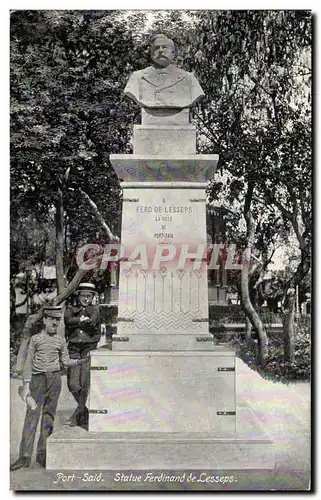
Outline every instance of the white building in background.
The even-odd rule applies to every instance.
[[[44,281],[44,288],[39,294],[35,294],[32,298],[29,297],[27,301],[21,306],[16,309],[16,314],[30,314],[31,302],[35,305],[40,306],[48,301],[52,300],[57,295],[56,282],[56,270],[55,266],[42,266],[42,270],[39,266],[37,272],[40,272],[41,279]],[[26,272],[21,272],[16,277],[15,289],[16,297],[16,305],[24,302],[26,298],[25,288],[23,284],[26,282]],[[30,273],[30,280],[33,281],[37,278],[36,270],[32,270]]]

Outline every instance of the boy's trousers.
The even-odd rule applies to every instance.
[[[37,447],[37,455],[46,452],[46,440],[52,433],[58,400],[61,390],[61,375],[60,371],[55,371],[57,372],[33,374],[30,384],[30,391],[31,395],[37,404],[37,409],[33,411],[27,405],[27,408],[20,447],[20,457],[31,457],[32,455],[35,437],[40,415],[42,410],[40,434]]]

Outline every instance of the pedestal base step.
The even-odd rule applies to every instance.
[[[273,442],[264,435],[246,438],[236,433],[224,436],[219,436],[212,433],[161,433],[151,433],[147,432],[129,433],[88,432],[78,427],[73,428],[65,426],[49,438],[47,444],[47,469],[56,470],[68,469],[81,470],[118,470],[185,469],[231,469],[274,469]]]

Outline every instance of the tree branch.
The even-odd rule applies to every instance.
[[[285,218],[289,220],[290,221],[292,221],[292,213],[283,206],[269,190],[266,190],[266,192],[273,204],[278,208]]]
[[[78,269],[75,275],[65,288],[53,301],[53,305],[59,305],[67,299],[73,292],[77,287],[84,277],[88,274],[93,272],[93,269],[91,270],[79,268]],[[95,264],[96,268],[101,261],[103,255],[98,255],[86,261],[85,264],[88,265]]]
[[[29,297],[29,295],[27,292],[25,299],[24,297],[23,301],[15,305],[15,309],[16,309],[24,305],[27,301]]]
[[[113,234],[109,227],[103,218],[96,204],[95,203],[85,191],[80,188],[79,187],[79,192],[82,194],[89,204],[93,210],[94,213],[97,219],[100,223],[110,241],[119,241],[119,238]]]
[[[303,222],[306,228],[309,224],[307,218],[307,212],[305,211],[303,197],[303,191],[301,188],[299,191],[299,197],[301,213]]]
[[[59,305],[63,303],[76,289],[81,281],[87,274],[92,273],[94,269],[100,264],[103,255],[97,255],[85,261],[85,263],[87,266],[95,264],[95,268],[91,269],[90,270],[86,269],[78,268],[78,269],[75,275],[72,279],[60,294],[55,297],[51,302],[46,303],[46,307],[51,304],[54,305]],[[36,314],[38,319],[42,317],[44,307],[41,307]]]
[[[212,130],[211,131],[205,123],[204,118],[201,117],[199,113],[193,112],[195,113],[195,117],[201,122],[203,127],[202,130],[202,134],[212,143],[218,144],[218,137],[215,137],[215,135]]]
[[[248,187],[245,198],[244,207],[244,215],[246,219],[250,217],[251,216],[250,211],[250,209],[253,197],[254,187],[254,181],[249,181],[248,183]],[[248,233],[247,238],[251,239],[250,238]]]

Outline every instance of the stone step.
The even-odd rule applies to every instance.
[[[219,436],[213,433],[150,433],[146,432],[136,433],[108,433],[104,432],[96,433],[88,432],[81,428],[65,426],[50,437],[47,444],[47,470],[62,470],[66,469],[81,470],[85,469],[104,470],[119,470],[184,469],[223,469],[274,469],[274,461],[272,449],[274,443],[264,435],[247,437],[230,434],[225,436]]]
[[[225,432],[221,434],[215,432],[90,432],[78,427],[70,427],[66,425],[54,432],[47,442],[47,469],[52,470],[64,469],[85,470],[146,470],[183,469],[238,470],[245,469],[272,470],[275,466],[275,456],[274,443],[270,436],[263,430],[261,422],[249,406],[238,408],[237,415],[237,432]]]

